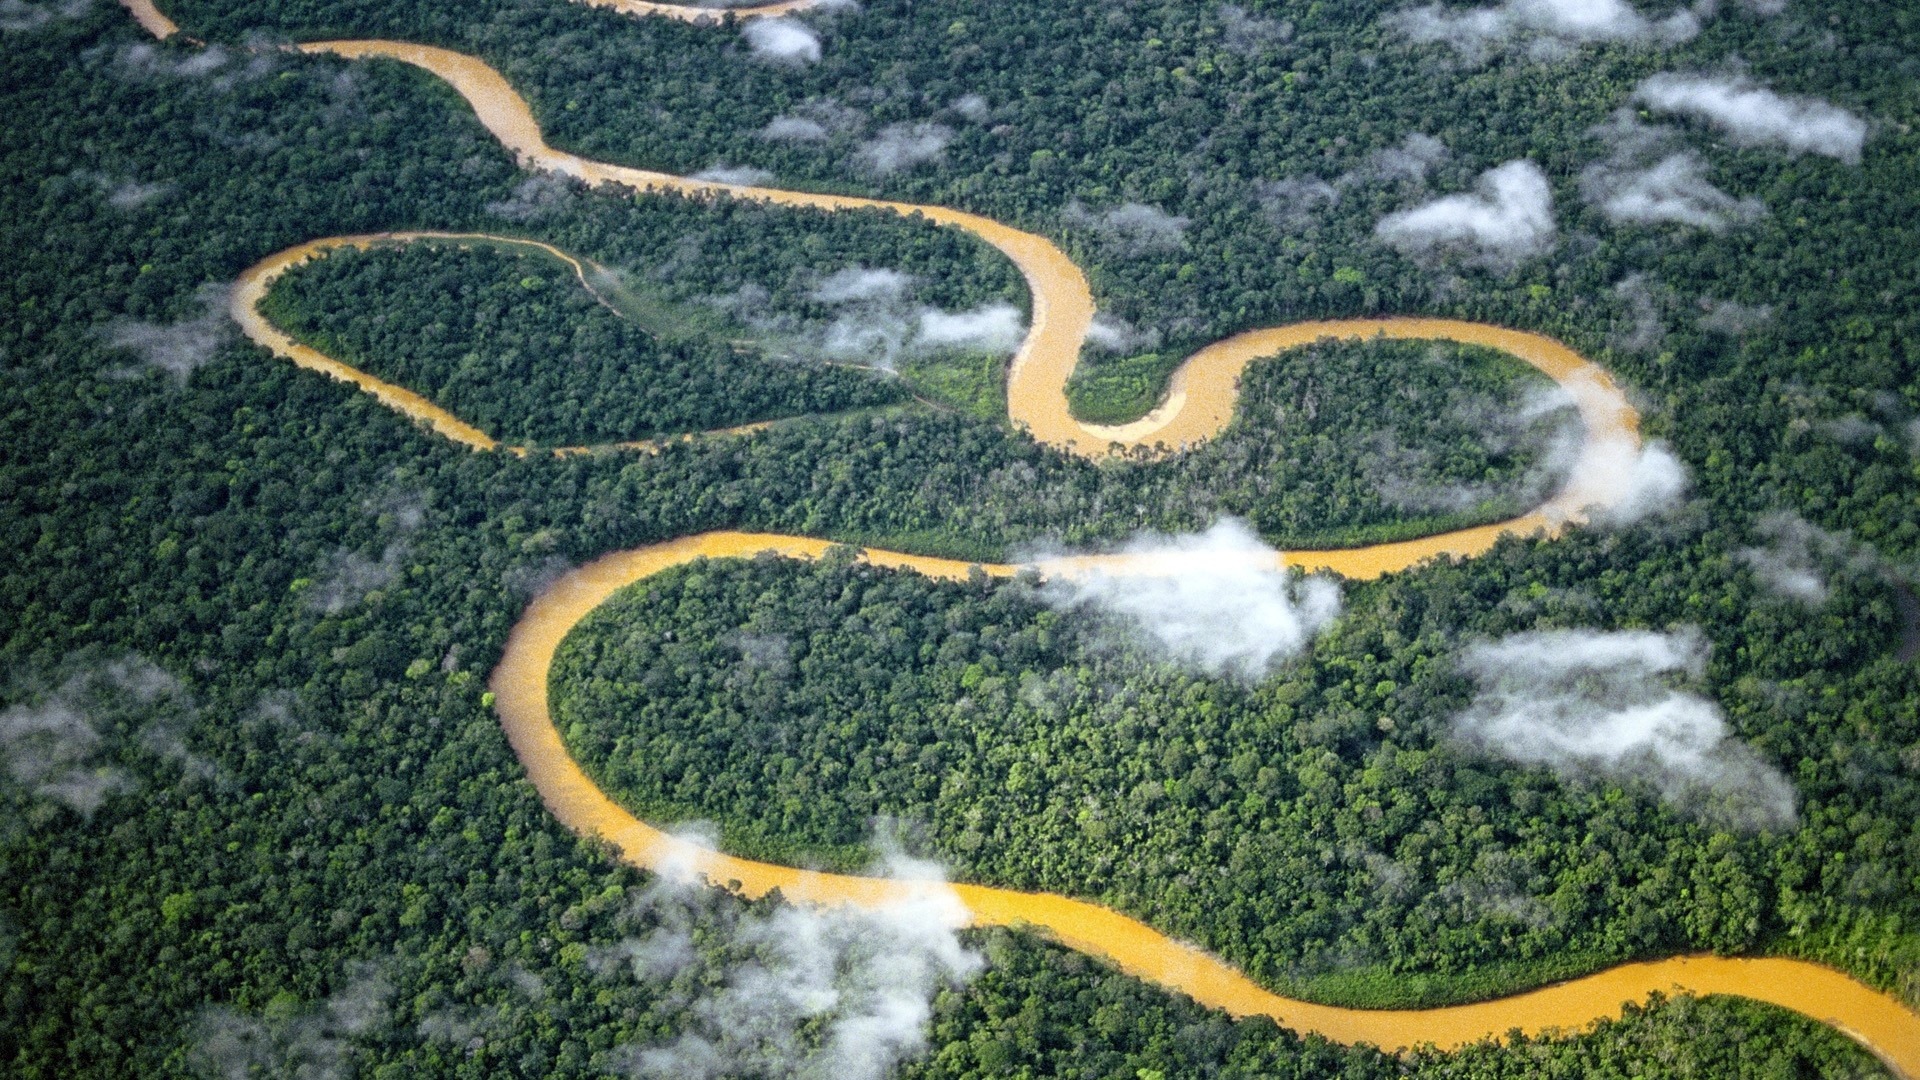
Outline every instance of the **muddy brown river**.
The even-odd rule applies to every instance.
[[[527,102],[493,69],[476,58],[438,48],[387,41],[330,41],[297,46],[303,51],[353,58],[386,57],[427,69],[452,85],[521,164],[598,184],[737,197],[811,209],[880,208],[967,230],[1006,254],[1024,274],[1032,297],[1031,327],[1009,370],[1009,417],[1036,439],[1087,457],[1142,444],[1174,451],[1209,439],[1232,417],[1240,373],[1250,361],[1325,337],[1448,340],[1502,349],[1544,372],[1571,395],[1586,425],[1582,452],[1564,488],[1548,503],[1515,520],[1411,541],[1338,551],[1286,553],[1284,565],[1364,579],[1411,567],[1438,555],[1477,556],[1507,533],[1548,535],[1627,496],[1622,466],[1639,448],[1638,415],[1606,372],[1553,339],[1516,330],[1449,320],[1413,318],[1306,323],[1239,334],[1199,351],[1175,371],[1165,403],[1137,422],[1111,427],[1084,425],[1071,416],[1064,392],[1096,309],[1085,276],[1055,243],[962,210],[708,182],[589,160],[548,146]],[[1071,898],[962,883],[953,885],[975,926],[1028,926],[1135,975],[1236,1015],[1263,1014],[1294,1030],[1395,1049],[1430,1043],[1446,1049],[1508,1033],[1580,1029],[1656,992],[1738,995],[1779,1005],[1832,1025],[1865,1045],[1899,1075],[1920,1080],[1920,1016],[1896,999],[1821,965],[1783,958],[1680,957],[1620,966],[1520,995],[1462,1006],[1416,1010],[1354,1010],[1293,1000],[1268,992],[1217,958],[1108,908]],[[795,902],[876,906],[940,885],[815,872],[741,859],[692,845],[636,818],[601,791],[568,754],[547,710],[548,675],[556,648],[578,621],[620,589],[697,558],[744,557],[768,551],[799,558],[818,558],[831,544],[806,537],[716,532],[608,555],[566,575],[533,601],[513,630],[490,683],[505,732],[548,808],[570,829],[610,840],[630,864],[657,871],[695,873],[754,897],[776,888]],[[445,232],[325,238],[271,255],[241,276],[232,312],[250,338],[295,363],[350,382],[451,440],[478,449],[511,449],[412,391],[379,380],[295,341],[259,316],[257,305],[280,272],[333,247],[415,239],[524,241]],[[1179,572],[1169,559],[1098,556],[1037,564],[1042,574]],[[867,560],[945,578],[965,577],[971,564],[869,549]],[[715,11],[632,0],[584,0],[630,14],[703,21]],[[144,28],[164,39],[178,30],[151,0],[122,0]],[[817,0],[793,0],[750,12],[773,16],[811,6]],[[534,244],[573,266],[585,278],[581,261],[547,245]],[[993,564],[985,572],[1004,577],[1020,568]]]

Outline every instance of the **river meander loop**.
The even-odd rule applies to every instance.
[[[701,181],[586,159],[548,146],[528,104],[494,69],[475,58],[440,48],[387,41],[328,41],[297,46],[304,52],[395,59],[426,69],[451,84],[522,165],[604,185],[736,198],[813,209],[881,208],[966,230],[1003,252],[1022,270],[1032,294],[1032,325],[1010,368],[1009,418],[1039,441],[1090,458],[1137,445],[1172,451],[1202,442],[1226,426],[1237,397],[1239,375],[1249,361],[1326,337],[1449,340],[1506,350],[1553,378],[1574,399],[1586,428],[1581,453],[1563,489],[1542,507],[1510,521],[1400,543],[1278,556],[1285,566],[1369,579],[1438,557],[1479,555],[1506,534],[1549,535],[1629,496],[1623,473],[1640,447],[1637,413],[1606,372],[1553,339],[1521,331],[1451,320],[1412,318],[1305,323],[1238,334],[1199,351],[1174,372],[1166,402],[1137,422],[1111,427],[1085,425],[1071,417],[1064,392],[1095,314],[1085,275],[1055,244],[978,215],[934,206]],[[1833,1026],[1865,1045],[1900,1076],[1920,1080],[1920,1014],[1834,969],[1796,959],[1693,956],[1626,964],[1527,993],[1475,1004],[1422,1010],[1349,1009],[1294,1000],[1271,993],[1212,955],[1109,909],[1070,897],[954,884],[974,926],[1032,926],[1068,946],[1236,1016],[1263,1014],[1294,1030],[1395,1050],[1430,1043],[1445,1050],[1518,1030],[1531,1034],[1583,1028],[1652,993],[1733,994],[1782,1006]],[[817,538],[717,531],[607,555],[562,577],[532,602],[512,631],[490,682],[506,734],[549,810],[571,830],[604,838],[632,865],[658,872],[695,873],[754,898],[776,889],[793,902],[871,907],[892,903],[927,887],[924,883],[814,872],[742,859],[691,844],[640,820],[608,797],[568,754],[548,710],[548,678],[555,650],[576,623],[620,589],[701,557],[747,557],[764,552],[815,559],[833,545]],[[513,450],[421,397],[303,346],[258,315],[257,304],[283,270],[332,247],[414,239],[490,239],[469,234],[409,233],[322,239],[272,255],[241,275],[232,310],[248,336],[280,356],[360,386],[386,404],[470,448]],[[1041,574],[1072,574],[1096,567],[1109,574],[1177,574],[1179,563],[1166,557],[1090,556],[1036,565]],[[866,560],[942,578],[965,578],[973,565],[869,548]],[[632,0],[581,0],[626,13],[703,23],[721,11]],[[142,26],[161,39],[179,30],[150,0],[122,0]],[[802,11],[820,0],[791,0],[734,14],[749,17]],[[535,245],[570,263],[586,281],[581,261],[546,245]],[[1021,567],[989,564],[987,574],[1009,577]]]

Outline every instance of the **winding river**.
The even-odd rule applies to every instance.
[[[1009,417],[1039,441],[1089,457],[1136,445],[1170,452],[1209,439],[1231,418],[1240,371],[1254,359],[1326,337],[1441,339],[1501,348],[1546,373],[1572,396],[1587,428],[1580,455],[1563,489],[1544,505],[1515,520],[1401,543],[1278,556],[1286,566],[1368,579],[1444,555],[1477,556],[1507,533],[1546,535],[1631,495],[1625,476],[1639,447],[1638,416],[1606,372],[1558,342],[1532,333],[1448,320],[1407,318],[1310,323],[1240,333],[1188,357],[1173,377],[1166,402],[1138,422],[1114,427],[1085,426],[1071,417],[1064,392],[1095,312],[1086,277],[1054,243],[986,218],[946,208],[701,181],[589,160],[548,147],[528,105],[495,70],[476,58],[438,48],[386,41],[331,41],[297,46],[304,52],[396,59],[428,70],[451,84],[523,165],[602,184],[734,197],[816,209],[880,208],[967,230],[1003,252],[1022,270],[1032,294],[1032,325],[1009,370]],[[1263,1014],[1292,1029],[1395,1050],[1430,1043],[1446,1049],[1508,1033],[1580,1029],[1655,991],[1738,995],[1783,1006],[1834,1026],[1862,1043],[1899,1075],[1920,1080],[1920,1013],[1840,972],[1801,960],[1695,956],[1624,965],[1520,995],[1463,1006],[1417,1010],[1360,1010],[1319,1005],[1275,996],[1210,954],[1105,907],[1066,897],[960,884],[953,886],[975,926],[1018,925],[1038,928],[1062,943],[1236,1016]],[[551,812],[574,831],[604,837],[633,865],[657,871],[697,873],[752,897],[777,889],[796,902],[882,906],[939,884],[806,871],[727,856],[669,835],[616,805],[569,756],[548,712],[548,676],[556,648],[578,621],[622,588],[698,558],[743,557],[766,552],[815,559],[833,545],[823,539],[720,531],[611,554],[567,574],[532,602],[513,629],[490,683],[508,739]],[[259,315],[257,303],[284,270],[335,247],[417,239],[509,240],[455,233],[395,233],[316,240],[269,256],[243,274],[233,294],[233,313],[248,336],[281,357],[354,384],[455,442],[478,449],[504,448],[497,441],[412,391],[382,381],[295,341]],[[1087,556],[1035,565],[1041,574],[1167,574],[1182,568],[1168,557]],[[867,560],[943,578],[965,577],[971,564],[869,549]],[[704,21],[716,11],[629,0],[584,0],[629,14]],[[144,28],[164,39],[179,29],[149,0],[122,0]],[[742,15],[775,15],[810,7],[816,0],[789,0]],[[547,245],[515,239],[563,260],[587,283],[583,262]],[[1007,577],[1020,567],[990,564],[986,573]]]

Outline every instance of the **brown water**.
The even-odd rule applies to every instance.
[[[585,262],[546,243],[484,234],[408,231],[324,238],[293,246],[269,256],[242,272],[228,298],[230,313],[248,338],[297,365],[358,386],[384,404],[454,442],[479,450],[503,449],[524,457],[529,448],[504,444],[416,392],[385,381],[302,344],[271,323],[258,308],[276,280],[289,269],[338,248],[425,240],[503,243],[539,249],[565,262],[586,289],[594,293]],[[657,453],[661,443],[655,439],[614,444],[619,448]],[[766,422],[723,429],[715,434],[744,434],[768,427]],[[589,447],[563,447],[554,449],[557,454],[589,453]]]
[[[165,40],[178,32],[178,25],[158,9],[154,0],[121,0],[140,26],[158,39]]]
[[[879,207],[966,229],[1001,250],[1021,268],[1032,294],[1032,326],[1011,367],[1009,414],[1037,439],[1090,457],[1106,452],[1108,444],[1186,446],[1217,434],[1231,415],[1240,371],[1253,359],[1327,336],[1455,340],[1507,350],[1549,375],[1574,397],[1587,427],[1583,450],[1565,488],[1547,504],[1518,520],[1413,541],[1344,551],[1289,553],[1287,564],[1368,579],[1443,554],[1478,555],[1505,532],[1549,533],[1623,497],[1620,464],[1639,448],[1638,417],[1606,373],[1551,338],[1451,320],[1398,319],[1301,324],[1237,335],[1191,356],[1174,375],[1167,402],[1137,423],[1106,428],[1083,425],[1071,418],[1064,392],[1095,310],[1085,277],[1055,244],[978,216],[937,207],[712,183],[594,162],[547,147],[527,104],[493,69],[476,59],[436,48],[378,41],[315,43],[301,49],[351,57],[386,56],[423,67],[447,80],[472,104],[483,123],[528,166],[634,188],[712,193],[820,209]],[[1920,1079],[1920,1016],[1896,1000],[1826,967],[1795,960],[1688,957],[1625,965],[1525,994],[1471,1005],[1425,1010],[1348,1010],[1286,999],[1261,988],[1217,958],[1107,908],[1064,897],[963,884],[954,886],[975,925],[1024,925],[1042,929],[1064,944],[1235,1015],[1267,1014],[1288,1028],[1392,1049],[1427,1043],[1449,1048],[1519,1029],[1530,1033],[1584,1027],[1655,991],[1739,995],[1786,1007],[1834,1026],[1867,1046],[1899,1075]],[[616,805],[570,758],[547,711],[547,681],[554,652],[571,627],[620,588],[699,557],[743,557],[766,551],[814,559],[831,545],[819,539],[724,532],[699,535],[606,556],[563,577],[531,603],[512,633],[490,682],[507,736],[550,810],[572,830],[607,838],[632,864],[656,870],[692,871],[753,897],[777,888],[796,902],[885,905],[924,888],[911,883],[800,870],[722,855],[665,834]],[[330,247],[448,234],[393,234],[323,240],[278,253],[246,272],[234,294],[234,313],[249,335],[281,356],[357,385],[457,442],[483,450],[500,444],[432,403],[296,343],[258,316],[256,304],[277,273]],[[1177,572],[1165,557],[1098,556],[1040,564],[1042,574]],[[869,549],[867,560],[945,578],[965,577],[969,564]],[[635,0],[585,0],[621,11],[699,21],[711,12]],[[123,0],[147,29],[163,39],[178,29],[148,0]],[[812,0],[794,0],[741,14],[778,14],[808,6]],[[1004,577],[1019,568],[992,564],[985,572]]]
[[[1265,990],[1218,958],[1108,908],[1067,897],[961,884],[953,886],[975,926],[1026,926],[1040,929],[1068,947],[1110,960],[1123,970],[1239,1016],[1263,1014],[1290,1028],[1346,1043],[1365,1042],[1393,1050],[1429,1042],[1447,1049],[1520,1029],[1530,1034],[1587,1026],[1654,992],[1739,995],[1783,1006],[1834,1026],[1866,1045],[1901,1076],[1920,1077],[1920,1017],[1893,998],[1826,967],[1783,958],[1743,959],[1693,956],[1625,965],[1520,995],[1462,1006],[1417,1010],[1354,1010],[1293,1000]],[[610,840],[628,863],[655,871],[698,874],[752,898],[776,889],[795,902],[876,907],[907,898],[926,886],[911,882],[808,871],[725,855],[672,836],[632,815],[600,790],[567,752],[548,710],[548,676],[555,651],[570,629],[619,589],[697,558],[749,557],[762,552],[815,559],[831,546],[826,540],[718,531],[609,555],[563,577],[532,603],[512,632],[489,684],[510,742],[551,812],[570,829]],[[876,565],[904,567],[938,578],[965,579],[969,563],[870,549],[863,556]],[[1162,557],[1149,561],[1105,556],[1099,567],[1109,573],[1162,573],[1178,568]],[[1038,564],[1041,573],[1073,573],[1086,569],[1088,559]],[[1007,577],[1019,567],[988,564],[986,573]]]

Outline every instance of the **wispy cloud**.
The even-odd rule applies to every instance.
[[[933,999],[941,990],[961,986],[983,967],[982,959],[962,944],[956,932],[968,922],[968,912],[936,866],[895,855],[878,868],[877,875],[911,883],[909,897],[873,910],[784,906],[765,916],[743,915],[719,927],[710,926],[699,887],[664,875],[640,902],[657,927],[649,934],[603,951],[594,959],[602,972],[627,971],[644,982],[668,979],[699,962],[693,939],[698,931],[703,952],[722,945],[745,954],[683,1007],[684,1033],[669,1041],[616,1047],[605,1066],[628,1076],[702,1080],[751,1075],[879,1080],[925,1049]]]
[[[1222,42],[1231,50],[1246,55],[1256,54],[1272,46],[1290,40],[1294,31],[1293,23],[1254,14],[1239,5],[1229,3],[1221,6],[1215,14],[1223,30]]]
[[[145,714],[134,735],[143,751],[178,762],[191,777],[211,777],[213,767],[187,749],[179,725],[195,713],[195,704],[177,679],[143,657],[131,655],[104,662],[69,660],[68,667],[81,667],[51,692],[36,695],[0,711],[0,761],[15,792],[31,802],[58,804],[89,817],[111,793],[133,786],[126,772],[108,761],[103,719],[132,707]]]
[[[740,33],[758,59],[782,65],[801,66],[817,62],[822,54],[820,37],[812,27],[792,18],[752,18],[742,24]]]
[[[917,341],[928,348],[960,349],[998,354],[1011,353],[1025,336],[1025,327],[1020,312],[1010,304],[989,304],[970,311],[952,313],[928,309],[920,314]]]
[[[1773,312],[1772,305],[1748,305],[1733,301],[1702,297],[1699,302],[1701,313],[1698,322],[1700,328],[1714,332],[1734,336],[1744,335],[1765,325],[1771,320]]]
[[[1623,0],[1508,0],[1495,6],[1461,10],[1433,4],[1389,16],[1387,24],[1417,43],[1446,43],[1468,59],[1479,60],[1508,47],[1522,47],[1539,59],[1566,57],[1576,46],[1603,43],[1668,44],[1689,40],[1700,32],[1700,20],[1692,10],[1683,8],[1662,19],[1649,19]]]
[[[764,169],[750,166],[715,165],[692,175],[691,179],[714,182],[745,187],[753,187],[765,185],[774,179],[774,173]]]
[[[1583,196],[1614,223],[1683,224],[1720,232],[1733,223],[1758,219],[1767,213],[1759,199],[1737,199],[1716,187],[1707,178],[1707,163],[1697,152],[1677,147],[1671,131],[1641,124],[1631,110],[1620,110],[1609,123],[1594,130],[1610,144],[1610,157],[1585,168],[1579,180]]]
[[[1167,213],[1159,208],[1136,202],[1127,202],[1100,212],[1091,212],[1076,200],[1063,211],[1063,219],[1070,225],[1091,230],[1110,248],[1128,257],[1169,252],[1183,248],[1189,219]]]
[[[1765,541],[1763,545],[1740,548],[1734,556],[1749,567],[1764,586],[1776,594],[1813,607],[1824,605],[1831,597],[1831,578],[1837,574],[1873,574],[1892,581],[1910,580],[1913,574],[1896,569],[1877,550],[1848,534],[1823,529],[1790,512],[1776,512],[1760,518],[1755,529]]]
[[[807,101],[787,114],[775,117],[759,133],[761,138],[775,141],[806,142],[823,141],[833,134],[858,130],[865,122],[864,114],[831,98],[821,98]]]
[[[1162,339],[1160,331],[1153,328],[1141,329],[1118,317],[1096,312],[1087,332],[1086,342],[1089,347],[1105,352],[1124,354],[1157,348]]]
[[[1627,320],[1623,326],[1617,321],[1607,340],[1610,346],[1627,352],[1652,353],[1665,343],[1667,331],[1662,308],[1672,300],[1672,293],[1645,273],[1632,273],[1616,284],[1612,290],[1625,304]]]
[[[1088,610],[1116,618],[1137,638],[1176,660],[1215,675],[1261,678],[1278,662],[1298,653],[1337,617],[1340,607],[1339,587],[1322,578],[1303,578],[1283,569],[1279,552],[1261,542],[1246,524],[1229,517],[1202,533],[1170,536],[1148,533],[1136,537],[1118,550],[1132,565],[1124,571],[1097,562],[1077,567],[1056,562],[1039,593],[1048,604],[1066,611]],[[1072,558],[1057,551],[1028,552],[1025,560],[1042,563]]]
[[[146,181],[89,170],[80,170],[73,174],[75,179],[91,184],[103,192],[109,205],[118,210],[131,211],[170,194],[177,188],[173,183],[165,181]]]
[[[11,780],[31,798],[56,802],[85,815],[92,815],[108,794],[126,784],[122,771],[95,761],[102,741],[89,716],[64,693],[36,706],[16,705],[0,712],[0,744]]]
[[[575,197],[574,184],[563,177],[542,173],[531,176],[519,183],[507,199],[486,203],[486,213],[511,221],[523,223],[543,219],[565,210]]]
[[[408,538],[425,520],[425,501],[418,493],[392,492],[370,500],[364,508],[375,517],[388,538],[377,561],[357,550],[342,547],[330,556],[304,597],[308,606],[325,614],[336,614],[360,603],[372,593],[387,586],[397,579],[408,550]]]
[[[1254,182],[1253,193],[1265,216],[1283,229],[1298,230],[1309,224],[1320,209],[1337,204],[1348,189],[1382,183],[1398,184],[1406,195],[1423,191],[1431,173],[1451,156],[1446,146],[1438,139],[1416,131],[1405,136],[1399,144],[1374,150],[1358,165],[1330,181],[1312,175]]]
[[[1737,142],[1748,146],[1779,145],[1794,153],[1817,153],[1851,164],[1859,163],[1867,131],[1866,122],[1848,111],[1816,98],[1782,96],[1744,77],[1669,74],[1658,74],[1643,81],[1634,93],[1634,99],[1656,110],[1700,118],[1724,131]]]
[[[1430,511],[1464,511],[1507,494],[1530,503],[1544,499],[1562,484],[1578,458],[1583,432],[1573,398],[1556,385],[1527,394],[1514,408],[1464,408],[1455,416],[1474,430],[1478,443],[1492,452],[1507,452],[1524,445],[1538,455],[1526,474],[1516,481],[1463,483],[1433,480],[1436,454],[1428,448],[1402,446],[1389,428],[1378,432],[1368,454],[1382,474],[1377,487],[1382,501],[1397,507]]]
[[[952,101],[949,107],[966,120],[977,122],[986,119],[990,114],[991,110],[987,99],[978,93],[967,93]]]
[[[57,20],[78,18],[91,10],[93,0],[56,0],[52,2],[32,3],[25,0],[0,0],[0,33],[30,32]]]
[[[1481,174],[1473,193],[1454,194],[1383,218],[1375,228],[1378,238],[1407,254],[1420,256],[1457,251],[1477,263],[1508,268],[1528,257],[1551,250],[1556,237],[1551,191],[1544,173],[1530,161],[1516,159]]]
[[[1338,204],[1341,192],[1336,186],[1317,177],[1290,177],[1277,180],[1258,181],[1254,186],[1254,196],[1265,216],[1283,229],[1297,230],[1311,223],[1321,209]]]
[[[796,326],[782,326],[777,319],[760,319],[765,327],[811,340],[811,345],[834,359],[892,370],[901,356],[955,349],[996,354],[1011,353],[1026,335],[1019,310],[1006,303],[991,303],[969,311],[951,312],[917,302],[911,296],[916,281],[909,275],[886,268],[847,267],[823,278],[809,293],[809,299],[837,310],[831,322],[817,335]],[[736,301],[732,306],[736,314],[751,321],[755,318]]]
[[[1449,156],[1448,148],[1438,138],[1414,131],[1405,136],[1399,144],[1373,151],[1359,167],[1341,176],[1335,183],[1345,187],[1373,182],[1396,181],[1424,184],[1432,170],[1445,162]]]
[[[228,312],[229,285],[207,284],[198,291],[197,298],[204,310],[201,315],[176,323],[163,325],[130,320],[115,321],[105,329],[109,345],[136,353],[145,365],[163,371],[183,384],[196,369],[211,360],[217,351],[232,338],[234,327]]]
[[[1795,822],[1796,793],[1785,775],[1731,735],[1721,710],[1709,699],[1668,684],[1673,676],[1700,677],[1708,650],[1698,634],[1690,630],[1669,633],[1568,630],[1524,634],[1469,647],[1460,662],[1481,686],[1475,700],[1453,722],[1453,737],[1479,750],[1523,764],[1544,765],[1568,779],[1647,783],[1679,809],[1729,825],[1747,828],[1786,828]]]
[[[841,269],[821,280],[809,293],[810,299],[829,304],[842,304],[854,302],[893,301],[902,299],[912,284],[912,276],[892,269],[855,266]]]
[[[955,133],[945,125],[929,122],[887,124],[854,152],[854,161],[862,170],[877,175],[885,175],[939,158]]]
[[[223,1007],[203,1010],[193,1028],[189,1063],[200,1075],[221,1080],[237,1080],[264,1075],[298,1077],[302,1080],[343,1080],[356,1074],[355,1061],[359,1042],[389,1023],[392,987],[374,966],[362,964],[351,967],[345,985],[324,1001],[310,1008],[251,1015]]]

